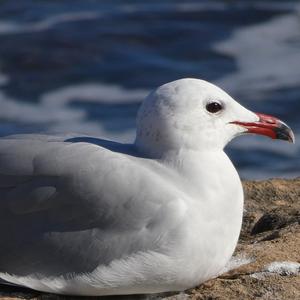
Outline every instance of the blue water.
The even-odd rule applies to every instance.
[[[126,141],[133,141],[136,112],[143,97],[153,88],[169,81],[184,77],[195,77],[212,81],[222,87],[240,102],[252,110],[276,115],[292,127],[297,139],[300,135],[300,29],[300,3],[296,1],[206,1],[148,0],[144,1],[114,0],[57,1],[47,0],[34,1],[2,0],[0,4],[0,136],[12,133],[49,131],[54,132],[78,132]],[[226,149],[243,178],[293,177],[300,176],[300,144],[293,145],[260,137],[246,137],[238,138]]]

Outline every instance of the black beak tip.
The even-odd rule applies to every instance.
[[[295,144],[295,137],[293,132],[290,127],[289,127],[283,123],[277,128],[276,129],[276,138],[278,139],[285,140],[291,143]]]

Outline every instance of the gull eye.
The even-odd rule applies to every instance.
[[[216,102],[210,102],[212,103],[208,103],[206,106],[206,110],[211,113],[216,113],[223,109],[222,105],[220,103]]]

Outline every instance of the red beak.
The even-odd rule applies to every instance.
[[[245,128],[247,128],[249,133],[264,135],[269,137],[273,139],[277,139],[286,140],[290,142],[295,143],[295,138],[293,133],[290,127],[289,127],[283,122],[275,117],[263,114],[257,113],[259,120],[255,122],[248,122],[234,121],[229,123],[239,125]]]

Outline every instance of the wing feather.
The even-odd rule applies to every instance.
[[[98,144],[86,142],[66,142],[64,138],[28,135],[0,140],[0,237],[3,244],[0,248],[0,273],[7,273],[24,276],[36,273],[48,276],[57,276],[75,272],[82,273],[90,272],[100,265],[107,265],[112,261],[139,251],[149,251],[161,246],[163,233],[153,229],[160,222],[167,222],[168,209],[174,209],[169,202],[175,200],[167,185],[142,163],[137,163],[138,158],[127,154],[120,144],[115,146],[115,150],[104,148]],[[165,186],[158,195],[155,189],[156,185]]]

